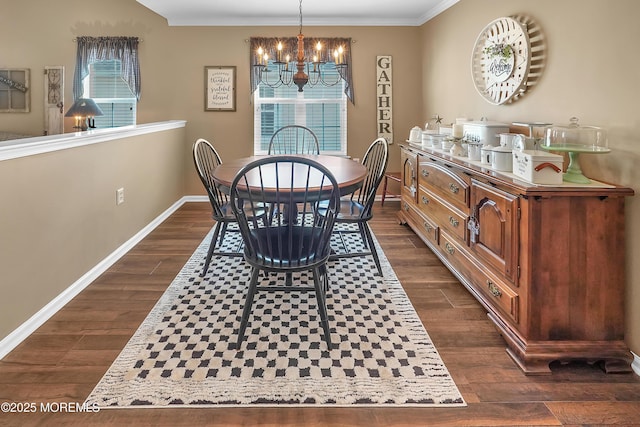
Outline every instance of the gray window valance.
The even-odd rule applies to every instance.
[[[355,101],[352,76],[352,63],[351,52],[352,38],[319,38],[305,37],[304,42],[304,53],[305,59],[308,63],[317,53],[314,46],[321,41],[323,57],[318,60],[329,62],[333,61],[332,52],[342,45],[344,51],[343,56],[346,67],[337,69],[345,84],[344,93],[354,105]],[[296,37],[250,37],[250,76],[251,94],[254,93],[259,83],[256,70],[257,60],[256,52],[260,46],[270,58],[276,58],[276,47],[279,41],[283,44],[283,50],[290,54],[292,63],[296,61],[298,41]]]
[[[137,99],[140,100],[140,72],[138,56],[138,47],[139,41],[138,37],[96,37],[82,36],[77,38],[77,55],[73,86],[74,100],[83,97],[83,79],[89,75],[89,65],[94,62],[108,60],[117,60],[121,61],[121,76]]]

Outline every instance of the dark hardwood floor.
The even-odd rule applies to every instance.
[[[551,376],[524,376],[506,354],[504,342],[478,303],[407,227],[398,225],[395,214],[399,207],[398,201],[386,200],[384,207],[376,206],[372,228],[468,405],[463,408],[259,408],[175,409],[122,409],[102,410],[98,413],[42,412],[20,414],[0,412],[0,425],[18,426],[35,425],[152,425],[183,426],[214,425],[279,426],[408,426],[445,425],[485,426],[544,425],[640,425],[640,378],[633,374],[605,374],[596,366],[577,363],[555,365]],[[0,402],[31,403],[70,402],[82,403],[211,227],[209,205],[204,203],[187,203],[0,362]]]

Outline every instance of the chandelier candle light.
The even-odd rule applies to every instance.
[[[330,56],[328,54],[326,59],[322,58],[325,54],[321,40],[315,44],[315,52],[310,63],[306,63],[304,44],[304,36],[302,32],[302,0],[299,1],[299,33],[297,37],[297,52],[295,64],[296,72],[290,69],[291,56],[288,52],[285,56],[285,47],[282,42],[278,41],[275,51],[275,59],[273,63],[277,66],[278,76],[277,80],[269,80],[268,73],[272,71],[269,68],[269,55],[262,46],[257,48],[255,66],[258,72],[258,81],[271,87],[290,86],[294,84],[298,87],[298,91],[302,92],[305,85],[313,86],[320,83],[326,86],[332,86],[341,82],[341,76],[331,81],[327,81],[323,75],[321,66],[327,63]],[[345,59],[345,51],[343,46],[338,46],[333,52],[333,62],[340,75],[340,70],[347,66]]]

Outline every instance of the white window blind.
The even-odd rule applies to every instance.
[[[118,60],[108,60],[91,63],[89,67],[89,77],[84,80],[85,87],[83,92],[92,98],[103,111],[104,115],[95,117],[95,124],[97,128],[107,128],[131,125],[136,124],[136,97],[131,91],[126,83],[121,76],[121,62]]]
[[[306,85],[303,92],[299,92],[296,86],[281,86],[277,88],[272,88],[263,83],[259,84],[254,96],[254,154],[267,154],[269,142],[273,133],[283,126],[296,124],[310,128],[318,138],[321,154],[347,155],[347,98],[344,92],[344,84],[342,80],[338,84],[331,86],[316,85],[312,87]],[[323,71],[328,81],[336,81],[338,77],[334,67],[328,66]],[[270,65],[270,70],[276,70],[276,66]]]

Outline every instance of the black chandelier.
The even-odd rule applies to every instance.
[[[302,92],[305,85],[313,86],[319,84],[326,86],[332,86],[341,82],[344,71],[348,65],[346,60],[345,49],[342,45],[336,46],[331,53],[330,48],[326,47],[327,43],[319,39],[314,41],[314,55],[310,61],[306,61],[304,42],[305,38],[302,32],[302,0],[299,0],[299,33],[297,37],[297,51],[296,60],[292,61],[292,55],[286,52],[285,44],[279,39],[275,48],[275,59],[271,61],[274,66],[270,68],[270,58],[265,48],[259,46],[255,53],[254,65],[258,83],[274,88],[284,85],[290,87],[293,83],[298,87],[298,91]],[[326,64],[333,64],[338,72],[328,79],[323,68]]]

